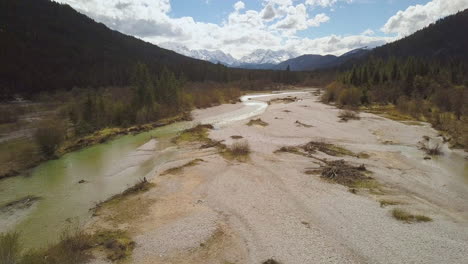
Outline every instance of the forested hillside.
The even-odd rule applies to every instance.
[[[451,133],[454,138],[454,144],[468,146],[468,35],[466,30],[468,26],[468,10],[445,18],[401,40],[385,45],[374,50],[366,57],[353,65],[347,65],[348,69],[341,74],[336,83],[329,86],[324,100],[331,101],[336,101],[342,105],[367,105],[373,103],[385,104],[389,103],[397,106],[400,111],[421,119],[429,121],[436,127]]]
[[[159,74],[164,67],[173,72],[179,77],[183,75],[186,80],[195,82],[208,81],[225,82],[244,79],[249,80],[255,80],[264,79],[276,81],[284,81],[279,74],[271,71],[250,71],[238,69],[230,69],[224,66],[186,57],[124,34],[114,31],[76,11],[69,6],[56,3],[49,0],[2,0],[0,4],[0,58],[2,62],[0,66],[0,99],[7,99],[13,94],[22,94],[27,96],[39,92],[80,87],[125,86],[130,84],[133,69],[136,63],[140,62],[146,64],[152,74]]]

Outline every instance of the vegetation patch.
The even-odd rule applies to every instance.
[[[281,103],[292,103],[298,101],[298,98],[296,97],[288,97],[284,98],[278,98],[272,99],[268,101],[268,104]]]
[[[361,159],[366,159],[370,158],[370,155],[369,154],[364,152],[361,152],[357,154],[357,157]]]
[[[45,249],[25,251],[19,241],[19,235],[15,233],[0,234],[0,263],[11,264],[80,264],[87,263],[92,257],[92,250],[97,249],[102,249],[105,253],[108,259],[112,261],[122,260],[132,254],[135,244],[124,231],[114,231],[106,230],[100,231],[93,235],[85,233],[81,230],[68,228],[62,232],[59,242]]]
[[[254,119],[250,120],[247,124],[248,126],[252,126],[255,125],[265,127],[269,125],[268,123],[263,121],[259,118],[260,119]]]
[[[401,209],[396,208],[392,210],[392,215],[395,219],[409,223],[422,222],[428,222],[432,221],[432,218],[422,215],[415,215],[405,211]]]
[[[399,201],[386,199],[383,199],[379,201],[380,204],[381,205],[379,206],[383,208],[387,206],[399,205],[403,204]]]
[[[244,141],[239,141],[234,143],[230,146],[225,148],[221,151],[221,155],[225,158],[229,160],[235,160],[244,162],[247,161],[251,152],[250,146],[246,140],[242,140]]]
[[[162,173],[161,174],[161,175],[176,174],[181,173],[183,170],[185,168],[194,166],[205,160],[202,159],[195,159],[183,165],[173,168],[171,168],[167,170]]]
[[[12,140],[0,143],[0,179],[10,177],[16,176],[21,172],[25,170],[33,167],[40,163],[44,159],[36,143],[26,138],[22,138],[18,139]]]
[[[301,147],[309,154],[315,153],[319,151],[331,156],[356,156],[354,153],[342,147],[327,143],[323,142],[318,142],[312,141]]]
[[[119,230],[103,230],[98,232],[92,236],[92,241],[95,246],[101,248],[105,253],[108,260],[115,261],[122,260],[126,258],[131,255],[135,247],[135,243],[128,235],[125,231]]]
[[[8,202],[4,204],[0,205],[0,213],[5,212],[7,212],[17,210],[26,209],[30,207],[36,203],[37,201],[41,199],[40,197],[32,196],[27,196],[14,201]]]
[[[395,105],[391,104],[375,104],[367,107],[361,108],[364,110],[369,113],[376,114],[395,121],[401,121],[405,122],[410,121],[414,121],[415,118],[408,115],[404,114],[399,111],[398,110]]]
[[[146,178],[144,178],[140,180],[135,185],[125,190],[121,193],[115,195],[111,197],[105,201],[97,204],[94,208],[90,209],[92,211],[96,214],[96,213],[103,205],[114,204],[128,197],[132,196],[149,191],[151,188],[155,186],[155,184],[153,183],[148,182]]]
[[[348,122],[350,120],[360,120],[360,117],[358,112],[350,110],[344,110],[339,112],[338,116],[342,122]]]
[[[296,126],[300,127],[311,128],[314,126],[306,124],[305,124],[297,120],[296,119],[295,125],[296,123]]]
[[[208,143],[211,141],[208,137],[208,131],[214,127],[211,125],[201,125],[201,124],[189,129],[188,129],[184,131],[179,135],[175,138],[173,140],[174,143],[179,144],[185,142],[203,142]]]
[[[281,262],[279,262],[273,259],[269,259],[261,263],[264,264],[281,264]]]
[[[432,144],[432,146],[429,142],[425,141],[427,142],[420,142],[419,144],[419,148],[424,151],[427,155],[434,156],[442,155],[443,154],[441,145],[438,143]]]
[[[297,154],[305,156],[307,155],[298,147],[292,146],[284,146],[274,152],[275,153],[288,153]]]
[[[23,253],[24,251],[19,241],[19,235],[14,233],[4,234],[0,234],[0,263],[13,264],[61,264],[65,263],[70,264],[79,264],[86,263],[91,257],[90,250],[93,246],[92,240],[92,236],[83,232],[84,231],[67,229],[62,234],[58,243],[48,248],[39,250],[34,250]]]

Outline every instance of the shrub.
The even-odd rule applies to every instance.
[[[325,92],[321,98],[323,102],[328,103],[338,100],[339,95],[341,91],[343,88],[343,84],[335,81],[336,82],[333,82],[327,86]]]
[[[236,157],[241,156],[245,156],[249,154],[251,152],[250,147],[247,141],[243,140],[245,141],[241,141],[233,143],[229,149],[230,153],[234,156]]]
[[[361,102],[362,92],[358,88],[352,87],[353,88],[343,89],[340,93],[338,99],[338,103],[341,105],[358,106]]]
[[[429,222],[433,220],[429,217],[422,215],[414,215],[405,211],[397,208],[392,210],[392,214],[395,219],[409,223],[420,222]]]
[[[350,120],[360,120],[360,118],[359,113],[354,111],[348,110],[340,111],[340,112],[338,116],[342,121],[346,122]]]
[[[34,137],[40,149],[44,155],[49,156],[53,156],[56,150],[63,141],[65,137],[66,131],[64,122],[57,120],[43,120],[39,125],[34,135]]]

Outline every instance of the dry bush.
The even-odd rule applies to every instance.
[[[334,81],[326,87],[325,93],[323,94],[321,98],[322,102],[328,103],[337,101],[340,93],[343,88],[344,90],[344,86],[342,83],[335,81]]]
[[[346,122],[350,120],[360,120],[360,118],[359,113],[351,110],[342,110],[344,111],[340,111],[338,117],[342,120],[340,121]]]
[[[246,156],[251,152],[250,147],[247,141],[245,140],[237,142],[236,142],[232,144],[229,148],[229,152],[235,157],[244,156]]]
[[[424,151],[425,151],[427,155],[434,156],[441,155],[443,154],[442,150],[442,146],[438,143],[432,145],[428,142],[420,142],[421,146],[419,147]]]
[[[66,135],[66,128],[64,122],[56,119],[48,119],[50,120],[45,120],[40,123],[34,135],[35,140],[43,154],[49,157],[54,155],[55,151],[60,145],[63,141]]]
[[[392,210],[392,215],[395,219],[409,223],[420,222],[429,222],[433,220],[429,217],[422,215],[414,215],[405,211],[401,209],[396,208]]]
[[[321,177],[328,179],[340,184],[352,187],[360,182],[373,179],[365,175],[366,170],[365,166],[361,165],[362,166],[353,166],[347,163],[343,160],[339,160],[335,161],[327,162],[326,166],[322,167]]]
[[[248,126],[259,125],[257,126],[262,126],[264,127],[270,125],[266,122],[265,122],[259,118],[260,119],[254,119],[250,120],[247,124]]]
[[[302,149],[306,151],[307,153],[311,154],[316,152],[319,151],[331,156],[343,156],[345,155],[350,156],[354,156],[356,155],[352,152],[342,147],[327,143],[323,142],[318,142],[312,141],[302,146]]]
[[[362,91],[357,88],[353,87],[349,88],[348,88],[341,90],[341,91],[338,98],[338,103],[341,105],[353,106],[357,106],[360,105],[361,101]]]

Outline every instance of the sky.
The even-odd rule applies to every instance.
[[[340,55],[351,50],[367,46],[374,47],[402,38],[446,16],[468,8],[468,0],[245,0],[241,1],[237,0],[55,0],[67,4],[97,21],[123,33],[134,36],[157,45],[170,42],[185,46],[190,49],[220,50],[239,59],[257,49],[286,50],[301,54],[327,54]]]

